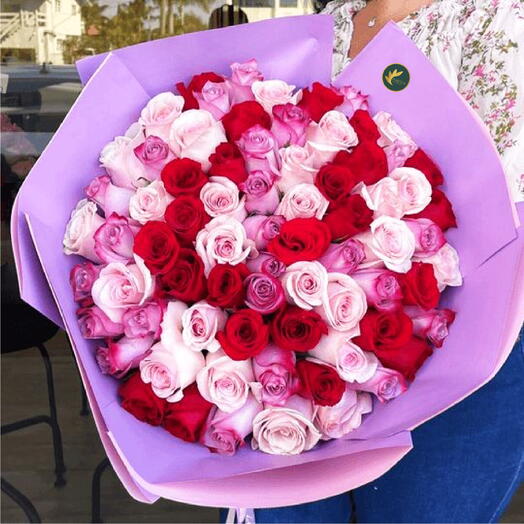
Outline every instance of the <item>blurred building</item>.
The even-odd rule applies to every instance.
[[[248,18],[249,22],[254,22],[271,18],[309,14],[314,12],[312,0],[239,0],[239,7],[244,11]]]

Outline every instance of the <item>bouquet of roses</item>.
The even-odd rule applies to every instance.
[[[439,188],[444,178],[436,165],[387,112],[369,113],[366,96],[350,86],[335,88],[316,83],[301,90],[279,79],[264,80],[255,60],[233,64],[231,77],[205,72],[178,86],[179,95],[166,91],[151,98],[129,130],[103,148],[99,160],[106,173],[94,178],[70,217],[64,240],[65,252],[89,259],[72,267],[71,280],[82,336],[101,340],[95,354],[102,372],[124,380],[119,391],[123,407],[145,423],[160,425],[175,436],[191,442],[199,441],[217,453],[232,454],[252,434],[251,447],[271,454],[297,454],[312,448],[319,441],[343,437],[361,425],[362,416],[372,411],[372,395],[383,403],[403,393],[433,349],[442,345],[455,314],[450,309],[438,309],[440,294],[447,286],[461,285],[457,254],[443,233],[457,224],[450,202]]]

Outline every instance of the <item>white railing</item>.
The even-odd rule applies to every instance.
[[[0,13],[0,42],[23,27],[46,27],[46,15],[40,12],[28,11],[21,11],[19,12],[8,12]]]

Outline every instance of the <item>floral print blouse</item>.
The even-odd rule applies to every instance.
[[[488,127],[502,157],[510,191],[515,201],[524,201],[524,0],[434,0],[431,4],[410,15],[397,24],[415,43],[480,116]],[[366,0],[332,0],[322,12],[334,16],[335,30],[333,69],[335,76],[349,63],[348,53],[353,30],[352,16],[366,5]]]

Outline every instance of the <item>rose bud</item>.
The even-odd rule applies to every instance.
[[[107,175],[102,175],[93,179],[85,189],[85,192],[88,198],[96,203],[102,210],[106,217],[113,213],[127,217],[129,214],[129,202],[134,193],[131,189],[119,187],[115,185],[111,182],[111,178]]]
[[[215,176],[226,177],[233,181],[238,186],[246,180],[248,176],[243,155],[234,143],[224,142],[217,146],[214,153],[210,155],[209,160],[211,164],[209,171],[209,176]]]
[[[158,339],[160,335],[160,325],[164,311],[162,307],[158,302],[148,302],[143,305],[129,307],[122,317],[122,322],[125,335],[130,338],[142,337],[152,335],[154,339]]]
[[[251,272],[264,273],[268,274],[277,278],[285,271],[286,267],[283,263],[278,260],[273,254],[266,252],[262,252],[256,257],[247,261],[247,267]]]
[[[211,452],[231,456],[235,454],[237,448],[243,446],[245,443],[244,439],[252,432],[253,421],[257,414],[262,411],[262,406],[254,397],[250,395],[243,406],[239,409],[231,413],[227,413],[217,409],[211,412],[201,438],[201,443],[209,448]]]
[[[243,224],[247,237],[253,240],[258,251],[266,248],[269,241],[276,237],[280,232],[282,226],[286,221],[284,217],[277,215],[271,216],[257,215],[253,215],[244,220]]]
[[[104,263],[117,262],[121,262],[125,263],[129,261],[133,258],[133,254],[134,236],[133,231],[128,222],[128,219],[113,213],[105,221],[94,234],[94,249],[96,254]]]
[[[87,261],[76,265],[71,269],[70,276],[70,284],[73,290],[73,297],[76,302],[91,301],[91,291],[93,283],[97,278],[102,267],[94,264],[91,262]]]
[[[315,359],[306,359],[298,361],[296,367],[301,384],[300,395],[312,400],[315,405],[326,406],[333,406],[339,402],[345,390],[345,383],[340,377],[334,367],[325,364]]]
[[[258,355],[254,357],[252,362],[255,379],[257,382],[251,385],[253,393],[259,402],[266,404],[278,406],[284,405],[287,399],[298,391],[300,384],[295,367],[296,358],[295,353],[290,351],[281,349],[274,345],[269,345]]]
[[[415,236],[415,241],[416,243],[414,256],[420,258],[426,258],[435,255],[438,251],[446,242],[444,235],[440,227],[428,219],[419,218],[421,219],[415,219],[405,220],[409,228]]]
[[[318,261],[330,272],[338,272],[350,275],[354,273],[360,264],[364,262],[365,256],[364,247],[361,241],[350,238],[339,244],[331,244],[323,256]]]
[[[128,379],[121,383],[118,392],[119,397],[122,399],[121,406],[139,420],[154,426],[158,426],[162,423],[166,401],[160,398],[153,393],[150,385],[143,382],[139,372],[134,372]]]
[[[144,337],[134,338],[123,337],[117,341],[110,339],[106,340],[107,347],[98,347],[96,353],[96,359],[102,373],[111,375],[117,378],[121,378],[126,375],[128,371],[137,367],[150,349],[153,342],[153,336],[148,336]]]
[[[413,323],[413,331],[414,335],[427,340],[436,347],[440,348],[448,335],[448,331],[449,327],[453,322],[455,318],[455,312],[448,309],[439,310],[435,309],[427,311],[417,307],[408,307],[404,310],[410,317]]]
[[[367,393],[362,393],[352,390],[349,384],[347,384],[343,395],[338,403],[332,406],[320,406],[317,411],[314,422],[316,426],[322,434],[322,440],[337,439],[343,437],[360,426],[362,422],[362,416],[371,412],[373,407],[371,396]]]
[[[352,274],[352,277],[364,291],[368,305],[375,307],[378,310],[391,310],[400,307],[403,295],[399,279],[397,274],[386,269],[363,269]]]
[[[408,386],[406,381],[403,375],[397,371],[379,366],[373,376],[368,380],[362,383],[348,384],[348,387],[360,391],[366,391],[375,395],[380,402],[384,403],[397,397],[406,391]]]
[[[438,306],[440,297],[440,293],[432,264],[419,262],[414,262],[411,269],[405,275],[401,275],[401,283],[403,294],[403,303],[409,305],[417,305],[426,310],[432,309]]]
[[[227,264],[218,264],[210,270],[207,283],[208,291],[207,300],[210,304],[224,308],[233,308],[238,307],[243,304],[245,295],[244,284],[244,280],[250,273],[245,264],[238,264],[234,266]]]
[[[163,221],[167,205],[174,200],[172,196],[168,194],[161,180],[156,180],[147,186],[138,188],[136,192],[131,198],[129,202],[129,213],[132,218],[141,224],[151,221]]]
[[[273,124],[271,130],[277,142],[279,148],[290,145],[295,145],[304,146],[306,138],[305,133],[306,128],[311,119],[307,113],[302,108],[290,103],[280,105],[274,105],[272,109],[273,117]]]
[[[192,349],[196,351],[206,350],[210,352],[216,352],[221,347],[216,338],[217,331],[222,330],[225,324],[226,318],[225,312],[221,309],[211,305],[204,301],[200,301],[189,308],[183,313],[181,318],[182,324],[182,336],[185,344]]]
[[[101,309],[95,306],[79,308],[77,312],[79,327],[83,337],[87,339],[92,339],[118,336],[124,334],[124,327],[122,323],[111,321]]]
[[[251,309],[264,315],[272,313],[278,309],[285,301],[284,291],[279,280],[272,276],[264,273],[251,273],[244,282],[246,290],[246,296],[245,303]]]

